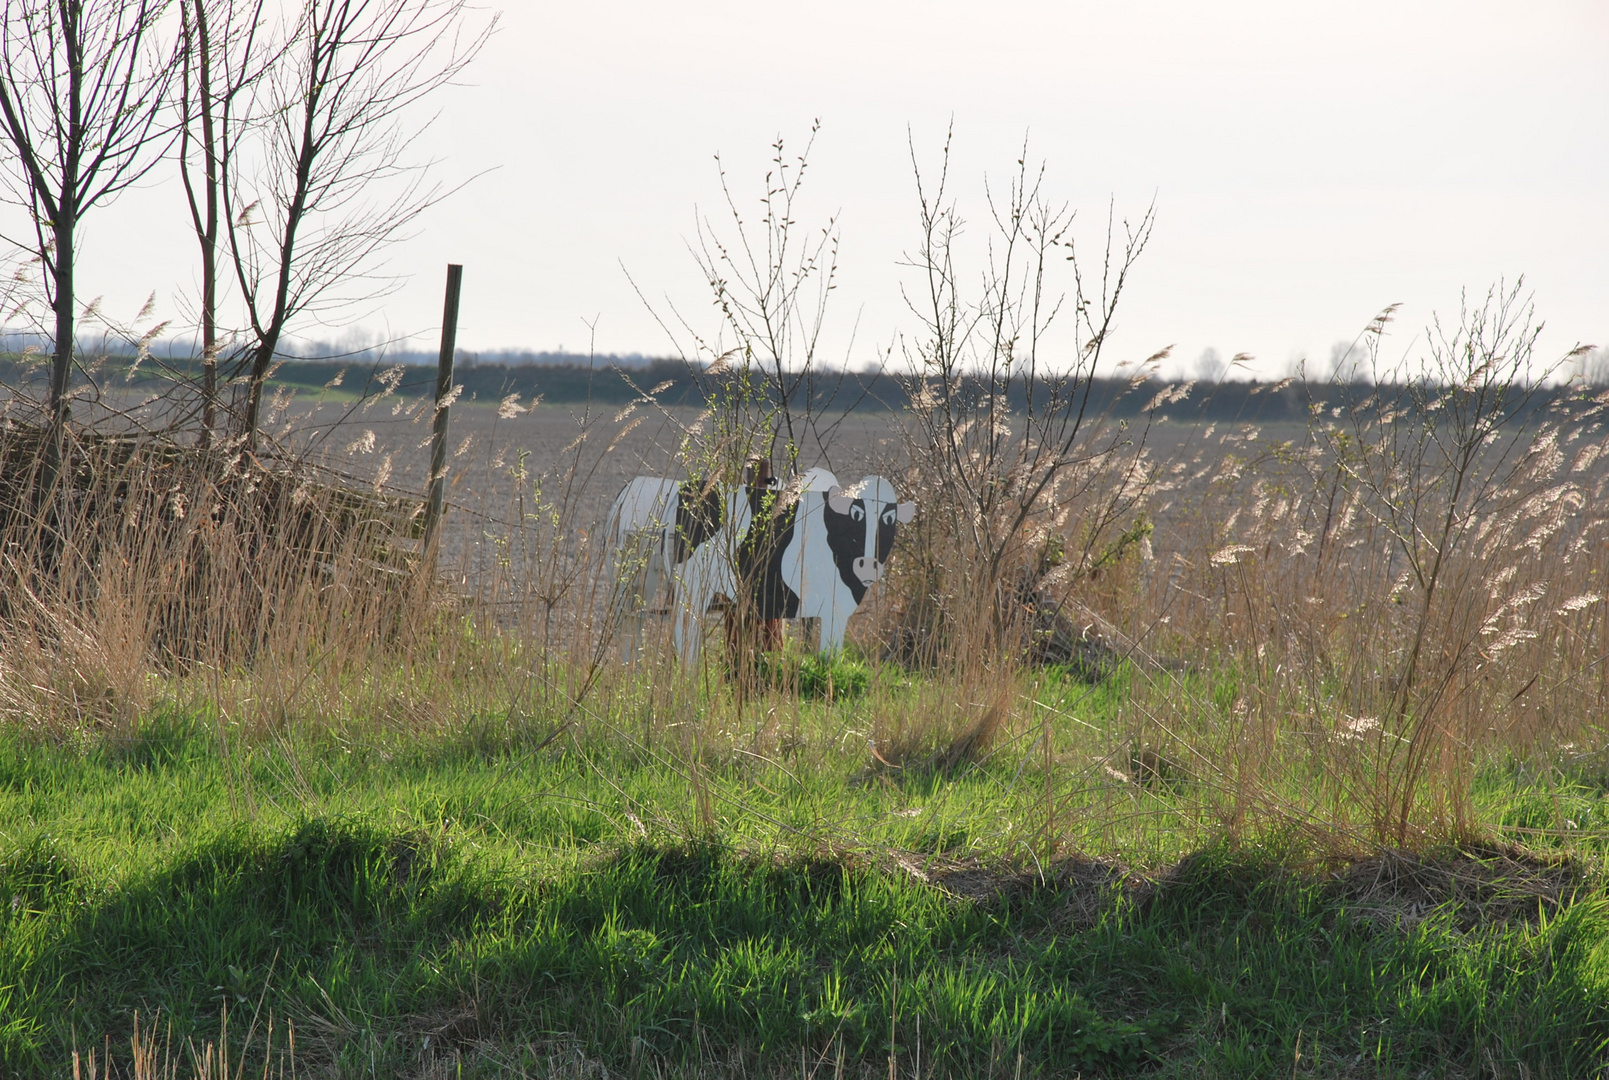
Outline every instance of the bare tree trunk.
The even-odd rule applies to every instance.
[[[307,205],[320,145],[315,126],[320,116],[326,80],[332,75],[340,39],[326,40],[322,32],[327,28],[315,19],[309,46],[311,58],[306,74],[297,161],[291,197],[279,243],[273,310],[267,323],[258,327],[258,343],[253,352],[247,410],[242,429],[246,449],[254,449],[259,425],[261,398],[268,371],[291,311],[291,281],[296,264],[296,243]]]
[[[54,224],[53,235],[56,246],[53,273],[55,285],[54,309],[55,343],[49,388],[48,407],[51,423],[60,425],[66,416],[66,397],[72,360],[75,329],[74,305],[75,297],[73,248],[76,223],[65,207]]]
[[[61,184],[51,217],[53,249],[49,254],[54,285],[55,343],[48,399],[49,428],[39,496],[54,505],[54,491],[60,476],[65,449],[65,426],[68,413],[67,398],[75,341],[75,247],[81,158],[85,133],[82,112],[83,71],[82,10],[80,3],[66,3],[61,6],[63,46],[67,56],[67,127],[63,148]]]
[[[77,222],[92,206],[107,201],[134,182],[159,159],[167,133],[155,123],[163,105],[168,67],[149,54],[159,9],[149,0],[8,0],[0,14],[0,117],[17,169],[5,171],[17,200],[29,208],[54,316],[54,350],[46,408],[48,427],[39,486],[40,501],[50,499],[62,469],[75,334],[75,251]]]
[[[245,448],[249,451],[255,449],[260,420],[261,400],[267,376],[288,316],[286,301],[289,274],[293,261],[292,251],[295,239],[295,229],[292,225],[286,231],[275,312],[266,325],[259,329],[258,342],[252,352],[247,408],[241,428]],[[299,220],[300,212],[293,207],[292,220]]]
[[[218,317],[220,299],[219,250],[221,215],[227,209],[234,154],[243,132],[263,120],[251,93],[284,58],[289,42],[272,39],[265,30],[263,14],[264,0],[182,0],[182,28],[179,168],[201,257],[202,418],[198,444],[207,448],[218,435],[219,388],[218,361],[222,346]],[[199,147],[199,163],[192,161],[193,145]]]
[[[197,104],[201,129],[201,144],[204,166],[201,207],[198,203],[188,168],[181,170],[201,253],[202,394],[203,408],[199,445],[209,447],[217,422],[217,261],[219,164],[214,112],[213,69],[209,21],[204,0],[195,0],[185,11],[188,30],[194,33],[194,42],[186,41],[184,101],[187,107],[192,100]],[[196,95],[192,99],[188,77],[193,57],[197,80]],[[191,127],[186,123],[183,130],[184,150],[180,161],[186,161]]]

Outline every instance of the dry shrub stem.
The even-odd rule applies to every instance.
[[[922,244],[909,260],[920,288],[906,295],[924,336],[906,349],[909,480],[923,513],[904,546],[910,586],[895,651],[905,659],[933,666],[998,655],[1009,665],[1030,648],[1037,626],[1030,614],[1075,579],[1095,575],[1121,554],[1126,525],[1139,538],[1144,494],[1157,475],[1145,451],[1145,430],[1136,433],[1091,399],[1120,300],[1151,234],[1151,208],[1133,225],[1108,218],[1099,289],[1080,270],[1069,211],[1047,201],[1043,169],[1031,170],[1026,149],[1003,195],[989,197],[990,235],[977,296],[967,296],[962,283],[972,277],[958,265],[963,220],[948,191],[949,146],[946,140],[935,185],[916,168]],[[1064,312],[1072,335],[1071,349],[1046,350],[1045,340]],[[1064,261],[1072,274],[1071,297],[1058,292],[1051,273]]]

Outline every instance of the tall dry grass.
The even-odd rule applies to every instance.
[[[832,273],[830,232],[798,244],[797,178],[778,150],[767,215],[703,249],[723,328],[693,341],[707,407],[694,419],[663,406],[650,386],[626,409],[577,408],[574,440],[546,461],[500,449],[479,490],[456,489],[439,577],[420,573],[418,497],[388,487],[389,456],[376,477],[350,477],[329,457],[268,447],[255,456],[226,441],[201,451],[185,433],[74,426],[59,482],[41,491],[42,430],[21,411],[0,432],[0,715],[49,735],[98,732],[121,738],[154,709],[175,704],[250,739],[293,725],[379,724],[401,734],[489,725],[534,747],[594,737],[678,762],[695,787],[722,752],[793,761],[816,738],[818,763],[859,739],[870,769],[955,775],[1011,754],[1012,778],[1040,785],[1035,824],[1013,842],[1054,857],[1074,816],[1156,813],[1181,828],[1243,836],[1285,829],[1346,847],[1480,835],[1471,785],[1487,763],[1575,744],[1597,747],[1606,690],[1602,492],[1608,446],[1598,396],[1545,388],[1529,311],[1517,289],[1496,289],[1398,370],[1379,363],[1385,315],[1362,338],[1376,369],[1370,386],[1298,385],[1312,406],[1300,430],[1200,423],[1162,440],[1162,425],[1189,422],[1193,388],[1154,379],[1159,354],[1126,369],[1105,359],[1117,305],[1149,235],[1150,217],[1108,232],[1100,282],[1079,278],[1066,215],[1040,196],[1041,178],[1023,166],[990,216],[999,230],[978,292],[968,294],[954,242],[962,223],[942,188],[921,191],[922,335],[910,339],[898,456],[878,463],[919,506],[851,639],[880,671],[871,694],[833,734],[811,729],[786,680],[763,680],[752,627],[723,640],[711,617],[705,663],[691,671],[674,662],[664,621],[631,664],[617,651],[634,568],[610,562],[592,506],[624,439],[652,413],[675,430],[676,450],[643,470],[732,485],[759,459],[784,475],[824,460],[836,422],[791,364],[811,365]],[[1049,664],[1093,685],[1059,713],[1035,698]],[[1121,686],[1114,730],[1079,715],[1101,684]],[[1091,387],[1112,372],[1147,404],[1092,407]],[[1044,343],[1063,309],[1077,322],[1071,363]],[[1048,283],[1058,265],[1075,274],[1069,300]]]
[[[1033,451],[1033,426],[976,396],[962,424],[940,394],[913,394],[901,479],[923,509],[853,635],[866,655],[887,665],[876,683],[915,685],[871,695],[854,726],[870,766],[958,773],[1009,746],[1015,773],[1043,786],[1041,832],[1047,853],[1070,814],[1140,802],[1162,781],[1194,827],[1244,835],[1285,828],[1360,847],[1482,834],[1470,786],[1490,761],[1600,745],[1605,683],[1603,463],[1602,395],[1543,388],[1534,376],[1534,331],[1515,292],[1499,292],[1434,341],[1426,366],[1364,387],[1310,386],[1311,422],[1275,437],[1246,426],[1198,425],[1167,454],[1148,444],[1157,415],[1186,408],[1179,387],[1135,424],[1094,416],[1050,477]],[[580,510],[632,417],[615,411],[580,417],[576,442],[555,461],[509,456],[474,513],[460,504],[457,526],[490,550],[473,575],[449,559],[440,580],[419,578],[415,500],[350,481],[308,459],[264,459],[157,438],[78,431],[60,489],[34,492],[35,429],[18,423],[0,433],[3,485],[0,704],[8,721],[51,733],[123,733],[165,702],[200,710],[249,739],[295,723],[344,724],[362,716],[402,734],[492,719],[532,743],[597,736],[693,763],[727,746],[782,761],[810,738],[801,703],[753,681],[731,688],[717,629],[704,667],[683,671],[660,634],[634,665],[621,665],[607,565]],[[1117,731],[1092,733],[1033,704],[1036,666],[1079,654],[1046,652],[1056,635],[1091,644],[1100,663],[1074,673],[1125,686]],[[685,429],[682,468],[739,469],[773,414],[731,409]],[[1012,512],[945,504],[971,487]],[[954,429],[991,447],[935,439]],[[928,653],[910,648],[912,627],[927,635]]]
[[[408,538],[414,514],[407,500],[356,490],[305,464],[282,468],[241,453],[199,451],[159,436],[80,429],[69,432],[65,467],[54,484],[42,486],[44,427],[10,423],[0,434],[5,483],[0,492],[3,675],[0,701],[10,718],[47,726],[59,723],[120,728],[151,704],[153,676],[197,671],[288,670],[391,645],[403,628],[410,578],[396,541]]]
[[[1135,745],[1163,746],[1199,784],[1202,814],[1233,834],[1278,822],[1291,829],[1335,832],[1357,843],[1401,845],[1480,835],[1470,788],[1481,765],[1518,755],[1551,754],[1572,743],[1602,744],[1604,544],[1601,395],[1543,387],[1548,368],[1532,356],[1537,331],[1517,289],[1499,289],[1462,313],[1458,326],[1433,332],[1422,367],[1383,371],[1371,387],[1331,388],[1298,437],[1270,439],[1249,426],[1216,434],[1216,442],[1171,466],[1147,496],[1160,521],[1152,560],[1125,597],[1128,627],[1150,626],[1149,648],[1190,660],[1194,672],[1140,672],[1132,717]],[[1384,315],[1366,332],[1373,356],[1386,323]]]

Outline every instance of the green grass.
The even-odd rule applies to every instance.
[[[1487,769],[1480,797],[1509,825],[1547,829],[1565,812],[1579,832],[1567,903],[1494,902],[1492,889],[1411,902],[1321,873],[1288,870],[1301,857],[1276,834],[1232,843],[1184,828],[1186,796],[1165,785],[1119,785],[1144,822],[1123,833],[1065,814],[1066,849],[1151,854],[1133,878],[1105,863],[1036,863],[1038,781],[1025,735],[979,767],[951,775],[866,773],[861,699],[805,713],[813,753],[677,752],[591,730],[541,746],[545,733],[489,717],[421,737],[361,725],[297,730],[247,743],[196,714],[169,707],[122,737],[51,742],[14,731],[0,737],[0,1075],[69,1076],[71,1048],[110,1045],[121,1062],[136,1018],[161,1013],[178,1038],[217,1039],[226,1006],[237,1056],[260,1060],[265,1027],[242,1049],[251,1013],[294,1023],[302,1066],[334,1065],[341,1076],[392,1076],[462,1066],[466,1075],[586,1075],[581,1063],[603,1063],[613,1075],[800,1075],[800,1061],[855,1075],[902,1076],[1019,1076],[1065,1076],[1598,1076],[1609,1063],[1609,907],[1592,869],[1605,809],[1601,776]],[[1049,680],[1041,696],[1099,724],[1123,692]]]
[[[850,650],[845,650],[831,656],[790,649],[783,652],[763,654],[760,658],[759,671],[762,683],[783,693],[795,694],[806,701],[849,701],[863,696],[871,689],[872,677],[871,667]]]

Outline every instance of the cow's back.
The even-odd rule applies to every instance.
[[[679,503],[679,484],[675,481],[651,476],[638,476],[629,481],[616,496],[609,513],[606,533],[612,545],[617,547],[631,537],[646,530],[662,529],[675,522]]]

